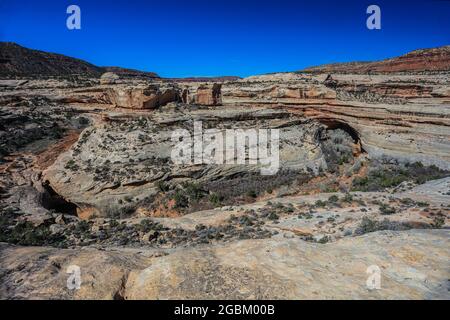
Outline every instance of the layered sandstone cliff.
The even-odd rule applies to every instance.
[[[222,87],[223,102],[224,106],[233,105],[264,106],[282,108],[317,120],[331,127],[345,127],[352,131],[361,141],[364,150],[374,157],[394,157],[409,161],[420,161],[446,168],[450,168],[450,88],[449,83],[450,73],[420,75],[410,74],[375,75],[339,74],[277,74],[258,77],[251,77],[237,82],[227,83]]]
[[[355,70],[346,65],[344,72],[279,73],[225,81],[201,81],[157,79],[119,73],[96,77],[0,79],[0,299],[203,299],[224,298],[247,299],[343,299],[448,299],[448,247],[450,215],[450,172],[442,169],[450,169],[450,76],[445,53],[442,49],[417,51],[388,63],[390,73]],[[244,163],[238,163],[236,153],[226,158],[233,163],[216,163],[208,160],[224,149],[219,146],[209,154],[201,154],[201,161],[175,162],[172,156],[177,144],[171,137],[174,132],[183,131],[192,145],[210,146],[234,130],[244,137],[250,131],[279,130],[279,171],[267,177],[261,174],[262,163],[251,153],[243,155]],[[67,267],[78,265],[83,272],[80,290],[67,289]],[[367,288],[367,269],[375,264],[382,271],[382,291]],[[194,129],[199,124],[218,135],[206,138]],[[250,148],[257,141],[248,138],[249,145],[239,150]]]

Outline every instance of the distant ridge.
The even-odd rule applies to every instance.
[[[352,73],[358,74],[377,73],[413,72],[429,72],[450,71],[450,46],[443,46],[436,48],[415,50],[404,55],[397,57],[380,61],[370,62],[353,62],[328,64],[306,68],[300,72],[317,73],[341,73],[345,74]]]
[[[100,67],[79,59],[59,54],[30,49],[24,47],[12,42],[0,42],[0,78],[38,77],[52,77],[81,76],[99,78],[104,72],[112,72],[117,74],[122,78],[150,79],[155,78],[161,78],[155,73],[112,66]],[[415,50],[399,57],[373,62],[354,62],[327,64],[304,69],[298,72],[315,73],[338,73],[347,74],[352,73],[356,74],[410,72],[435,72],[450,71],[450,45],[435,48]],[[233,81],[240,79],[240,77],[232,76],[220,76],[216,77],[165,78],[165,80],[178,82]]]
[[[159,78],[158,74],[151,72],[147,72],[117,67],[99,67],[82,60],[58,54],[25,48],[15,43],[9,42],[0,42],[0,77],[5,78],[25,77],[70,76],[100,77],[105,72],[113,72],[124,78],[132,77],[133,78]]]
[[[243,78],[237,76],[214,76],[210,77],[196,77],[176,78],[166,78],[164,79],[168,81],[181,82],[219,82],[232,81],[236,81]]]
[[[112,72],[118,75],[122,78],[159,78],[158,74],[157,74],[153,72],[148,72],[132,69],[123,68],[119,67],[102,67],[102,69],[106,72]]]

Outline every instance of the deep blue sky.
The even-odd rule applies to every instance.
[[[433,47],[450,44],[450,1],[446,0],[356,0],[330,1],[322,0],[298,1],[276,0],[229,0],[225,1],[205,0],[150,0],[146,1],[120,0],[69,0],[42,1],[16,0],[0,0],[0,40],[16,42],[26,47],[64,54],[83,59],[100,66],[114,65],[156,72],[162,76],[169,77],[229,75],[245,76],[278,71],[291,71],[318,64],[359,60],[377,60],[399,55],[418,48]],[[369,31],[366,27],[366,7],[371,4],[378,4],[382,11],[382,30]],[[66,7],[71,4],[80,5],[82,16],[82,30],[71,31],[66,28]]]

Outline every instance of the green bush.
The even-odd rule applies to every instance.
[[[367,176],[362,178],[358,177],[353,180],[352,187],[352,191],[381,191],[386,188],[395,187],[405,181],[412,181],[418,184],[422,184],[428,181],[442,178],[450,176],[450,171],[442,170],[435,166],[425,166],[419,162],[394,165],[388,164],[380,164],[378,161],[371,164],[372,167]]]
[[[381,214],[384,215],[391,215],[396,213],[396,209],[386,204],[382,203],[379,208]]]
[[[105,208],[105,213],[106,217],[113,219],[123,219],[128,217],[134,213],[135,211],[135,206],[131,204],[123,205],[117,205],[113,203],[112,203]]]
[[[432,227],[438,229],[442,229],[445,224],[445,218],[442,216],[435,216],[433,220]]]
[[[26,246],[43,246],[47,245],[64,246],[64,242],[65,238],[61,235],[51,234],[49,227],[45,225],[35,226],[30,222],[26,221],[21,221],[12,228],[5,233],[2,232],[2,236],[0,236],[1,241]]]
[[[178,190],[175,194],[173,200],[174,198],[175,204],[175,208],[187,208],[189,205],[189,201],[188,197],[184,195],[182,191]]]
[[[315,206],[318,207],[324,207],[326,206],[326,202],[325,202],[321,200],[317,200],[315,203]]]
[[[321,244],[325,244],[329,242],[331,240],[329,236],[323,236],[322,238],[317,241],[317,242]]]
[[[337,203],[339,201],[339,197],[337,195],[333,195],[329,197],[328,202],[333,203]]]
[[[268,219],[273,220],[278,220],[279,218],[279,217],[275,212],[271,212],[268,217]]]
[[[201,199],[205,193],[202,189],[200,185],[196,183],[192,183],[188,182],[183,185],[183,187],[187,197],[192,201],[197,201]]]
[[[343,199],[341,200],[344,202],[351,203],[353,201],[353,197],[350,193],[346,193]]]
[[[223,199],[222,198],[221,196],[216,193],[212,193],[211,195],[210,193],[209,200],[210,202],[215,205],[219,205]]]
[[[248,197],[255,198],[257,197],[257,193],[253,190],[248,190],[246,194]]]
[[[159,181],[155,183],[157,184],[156,185],[159,191],[162,192],[166,192],[170,190],[170,188],[169,184],[168,184],[163,181]]]

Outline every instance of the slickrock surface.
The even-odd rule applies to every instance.
[[[161,79],[151,73],[112,67],[99,68],[74,59],[2,43],[0,47],[0,142],[0,298],[5,299],[241,299],[345,299],[450,299],[448,288],[449,270],[450,164],[450,64],[447,47],[417,51],[382,62],[325,66],[302,72],[269,74],[245,78],[191,79]],[[195,124],[201,121],[203,129],[216,129],[220,135],[231,129],[250,130],[277,129],[280,133],[279,153],[280,167],[275,175],[261,176],[262,164],[175,164],[171,156],[175,146],[171,133],[183,128],[193,137]],[[374,265],[381,269],[381,290],[369,290],[366,285],[368,267]],[[68,266],[80,266],[82,283],[79,290],[67,289]]]
[[[0,245],[2,283],[0,287],[0,298],[36,299],[205,299],[448,299],[448,261],[449,231],[414,231],[401,232],[383,231],[330,244],[310,244],[297,239],[276,238],[261,240],[246,240],[230,244],[180,250],[167,255],[146,250],[133,251],[119,250],[100,251],[93,249],[81,250],[77,249],[61,250],[46,248],[31,248]],[[77,291],[69,291],[66,286],[67,276],[65,272],[70,265],[78,265],[81,269],[82,287]],[[372,265],[378,265],[381,269],[381,290],[368,290],[366,286],[367,268]]]
[[[431,233],[421,232],[414,233],[408,232],[401,233],[383,232],[327,245],[309,244],[290,239],[248,240],[225,246],[219,246],[206,249],[193,249],[164,257],[141,272],[132,272],[129,276],[124,293],[124,298],[137,299],[271,299],[364,299],[377,298],[400,299],[449,298],[447,283],[448,269],[444,267],[429,273],[429,265],[446,265],[444,253],[449,244],[448,231]],[[366,271],[369,265],[378,265],[382,270],[382,290],[368,291],[365,285],[367,275]],[[432,247],[421,235],[431,239]]]

